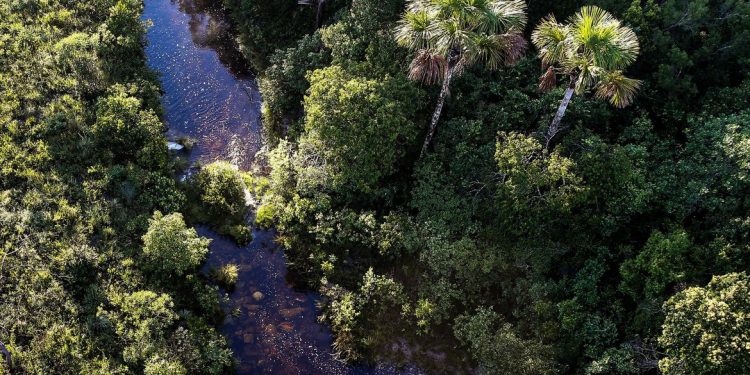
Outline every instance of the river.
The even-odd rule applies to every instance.
[[[205,163],[221,159],[229,160],[245,170],[251,166],[255,155],[262,145],[262,128],[260,118],[260,95],[253,75],[234,46],[230,25],[224,17],[222,10],[213,5],[219,0],[146,0],[143,18],[153,23],[148,31],[147,59],[150,67],[160,73],[164,93],[163,100],[169,140],[187,136],[197,141],[188,157],[189,161]],[[332,337],[327,327],[317,321],[317,293],[297,289],[289,278],[283,250],[274,243],[275,232],[255,229],[252,244],[242,247],[204,227],[197,227],[199,234],[212,239],[206,268],[231,263],[238,264],[240,269],[238,283],[223,306],[227,316],[221,328],[235,354],[238,374],[415,374],[420,372],[413,368],[398,370],[384,364],[373,366],[351,366],[338,361],[333,355],[331,347]]]

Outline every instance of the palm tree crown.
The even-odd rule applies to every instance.
[[[621,108],[630,105],[641,81],[624,77],[623,70],[635,61],[639,53],[639,42],[634,32],[606,11],[594,6],[585,6],[570,18],[567,24],[559,24],[554,16],[550,15],[539,24],[532,34],[532,41],[539,50],[540,56],[547,69],[540,82],[540,89],[547,90],[555,86],[555,79],[557,74],[565,75],[570,77],[576,93],[580,94],[591,89],[596,89],[596,97],[609,100],[612,105]]]
[[[480,61],[493,70],[502,64],[512,64],[521,57],[527,45],[521,34],[526,23],[525,4],[522,0],[408,0],[407,10],[396,29],[396,39],[398,43],[417,52],[411,67],[410,77],[429,83],[443,79],[448,64],[454,64],[460,68]]]

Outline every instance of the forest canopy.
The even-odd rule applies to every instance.
[[[309,1],[218,0],[233,19],[240,51],[257,72],[263,103],[267,176],[252,176],[223,161],[206,165],[185,185],[174,178],[180,166],[168,153],[158,77],[145,63],[145,24],[141,18],[143,0],[0,0],[0,371],[27,374],[224,374],[233,368],[232,352],[216,328],[220,321],[220,291],[200,269],[211,241],[196,234],[193,218],[245,243],[253,238],[243,220],[251,193],[257,206],[255,225],[275,228],[292,271],[322,296],[320,319],[331,327],[335,354],[343,360],[409,363],[433,373],[540,374],[638,374],[697,375],[750,373],[750,110],[750,3],[746,0],[527,0],[325,0]],[[237,281],[237,265],[227,265],[210,276],[229,288]]]
[[[542,374],[709,374],[750,372],[743,318],[750,312],[742,300],[750,258],[747,203],[749,118],[750,3],[741,0],[513,1],[364,0],[315,2],[309,8],[295,8],[295,24],[273,13],[270,2],[229,0],[225,3],[237,22],[240,43],[248,50],[274,37],[278,48],[257,65],[264,102],[264,125],[271,144],[269,189],[263,194],[257,223],[278,228],[292,266],[327,297],[324,316],[337,336],[334,346],[342,358],[387,358],[397,361],[416,361],[431,371]],[[393,337],[404,338],[416,354],[393,349]],[[435,351],[447,354],[441,363],[430,356]],[[283,35],[273,31],[280,25],[290,26]]]
[[[0,2],[0,344],[0,373],[9,373],[8,362],[15,374],[184,374],[188,373],[223,374],[233,366],[231,352],[214,326],[220,295],[197,272],[208,250],[208,240],[198,237],[179,212],[185,203],[185,194],[178,188],[165,140],[158,80],[145,64],[145,25],[141,19],[141,0],[47,1],[10,0]]]

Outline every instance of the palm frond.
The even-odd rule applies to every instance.
[[[462,50],[464,46],[471,43],[476,34],[470,30],[463,27],[457,19],[447,19],[445,20],[438,20],[431,25],[430,30],[433,48],[447,56],[450,51],[455,50]]]
[[[473,3],[472,6],[475,7],[479,23],[478,31],[484,33],[491,34],[501,34],[515,31],[522,32],[525,27],[527,21],[525,1],[520,0],[467,0]]]
[[[503,59],[501,49],[501,47],[496,39],[484,34],[474,34],[470,41],[464,44],[464,55],[467,62],[469,64],[479,61],[483,62],[489,69],[495,69],[499,66]]]
[[[553,67],[549,66],[545,72],[540,78],[539,83],[539,90],[543,92],[548,92],[552,90],[556,86],[557,82],[556,73]]]
[[[407,0],[406,8],[407,12],[429,11],[432,6],[432,0]]]
[[[600,99],[608,99],[612,105],[618,108],[622,108],[631,104],[636,92],[640,86],[641,81],[625,77],[621,71],[612,71],[603,73],[596,87],[596,97]]]
[[[463,74],[464,71],[468,64],[469,65],[470,65],[465,56],[462,56],[458,61],[453,68],[453,77],[457,77]]]
[[[398,23],[395,32],[395,39],[398,44],[413,50],[427,48],[431,40],[432,18],[429,13],[423,10],[412,10],[405,13],[401,20]]]
[[[520,33],[508,33],[497,35],[473,34],[471,41],[464,44],[465,48],[465,56],[468,63],[471,63],[479,61],[483,63],[490,69],[496,69],[501,65],[510,65],[516,63],[523,55],[526,49],[527,43]]]
[[[409,78],[413,80],[422,82],[426,84],[432,84],[443,80],[448,64],[444,56],[432,52],[426,49],[423,49],[418,51],[411,63],[409,69]]]
[[[502,25],[505,32],[512,31],[522,32],[526,25],[527,19],[527,7],[525,1],[521,0],[495,0],[490,2],[490,8],[497,17],[499,21]]]
[[[622,69],[633,62],[639,53],[639,45],[635,33],[629,28],[623,25],[613,16],[608,12],[595,6],[585,6],[570,19],[574,44],[581,47],[581,54],[585,55],[595,64],[605,69],[612,70]]]
[[[503,53],[503,60],[506,65],[512,65],[519,61],[525,53],[528,46],[528,43],[520,32],[513,32],[504,34],[498,36],[501,42]]]
[[[455,70],[458,61],[465,66],[477,61],[482,61],[490,68],[495,68],[501,65],[514,63],[522,57],[527,45],[521,34],[526,22],[526,7],[523,0],[408,0],[407,11],[397,25],[395,36],[397,43],[416,52],[409,75],[422,81],[433,82],[438,79],[435,75],[425,74],[422,68],[426,66],[432,66],[435,61],[424,54],[426,49],[432,56],[441,55],[443,60]]]
[[[533,43],[539,51],[542,61],[549,66],[559,62],[563,62],[568,52],[569,38],[569,28],[557,22],[553,15],[550,15],[542,20],[533,32],[531,38]]]

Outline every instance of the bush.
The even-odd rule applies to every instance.
[[[324,67],[330,60],[329,53],[323,48],[319,33],[317,33],[300,38],[295,47],[286,49],[278,49],[270,58],[270,65],[264,72],[259,81],[259,86],[263,99],[263,124],[267,134],[272,138],[280,138],[289,131],[288,123],[298,118],[302,113],[302,105],[303,97],[310,85],[305,77],[308,72]]]
[[[257,199],[265,194],[268,189],[270,184],[270,180],[266,177],[262,176],[256,176],[249,172],[244,172],[246,173],[242,173],[243,180],[251,194],[252,194],[253,198]]]
[[[202,168],[195,178],[195,183],[201,207],[205,215],[205,221],[218,225],[236,223],[243,220],[246,209],[245,191],[246,187],[238,168],[227,162],[217,161]]]
[[[226,225],[218,228],[218,232],[223,235],[233,238],[236,243],[241,246],[245,246],[251,242],[253,238],[252,231],[247,225],[243,223],[244,224],[230,225]]]
[[[256,225],[262,228],[269,228],[273,226],[276,215],[276,206],[270,202],[262,205],[258,207],[255,220]]]
[[[233,289],[238,279],[239,267],[235,264],[232,263],[221,266],[219,269],[212,269],[211,275],[217,284],[226,289]]]
[[[396,171],[398,163],[408,151],[418,132],[418,128],[411,120],[416,108],[414,102],[418,92],[412,84],[400,79],[387,76],[373,79],[355,75],[339,66],[333,66],[313,72],[308,76],[311,86],[305,101],[306,118],[305,123],[306,134],[300,139],[298,158],[305,160],[323,159],[323,169],[332,180],[332,187],[335,191],[365,199],[379,189],[381,182]]]
[[[109,95],[99,100],[96,105],[96,121],[92,127],[95,142],[102,155],[110,156],[114,160],[145,161],[149,164],[164,165],[167,159],[167,152],[165,140],[161,133],[164,128],[163,124],[152,110],[144,110],[142,100],[128,92],[126,87],[117,85],[110,89]]]
[[[144,244],[143,253],[147,268],[151,269],[162,278],[168,278],[172,275],[181,275],[201,264],[208,252],[208,245],[210,240],[198,236],[195,229],[187,227],[180,213],[175,213],[164,216],[161,212],[156,211],[149,223],[149,229],[143,237]]]

